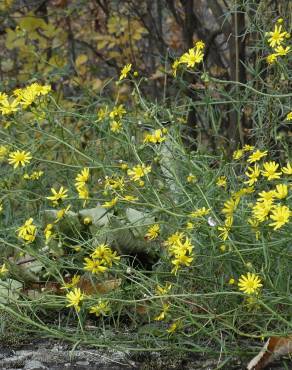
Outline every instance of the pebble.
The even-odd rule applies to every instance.
[[[26,361],[25,364],[24,369],[27,370],[44,370],[49,369],[39,361],[35,360],[28,360],[30,361]]]

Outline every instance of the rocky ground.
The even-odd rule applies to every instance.
[[[236,370],[245,369],[245,365],[238,360],[229,361],[224,364],[217,361],[219,360],[208,360],[202,357],[200,358],[170,358],[159,353],[143,354],[136,355],[115,351],[108,351],[86,348],[77,349],[73,351],[70,345],[54,341],[45,340],[41,341],[33,341],[24,345],[13,348],[13,346],[0,346],[0,369],[5,370],[81,370],[89,369],[92,370],[118,370],[123,369],[160,370],[175,369],[179,370],[183,369],[190,370],[213,370],[217,369]],[[270,370],[282,370],[292,368],[283,363],[270,367]]]

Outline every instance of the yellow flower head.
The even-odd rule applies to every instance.
[[[80,310],[80,304],[83,299],[84,301],[85,295],[81,292],[80,288],[75,288],[67,294],[66,293],[66,297],[69,303],[65,306],[68,307],[69,307],[73,306],[76,310],[78,313]]]
[[[247,275],[241,275],[238,282],[239,290],[240,290],[247,294],[254,294],[258,293],[258,290],[262,287],[261,280],[257,275],[253,273],[247,272]]]
[[[92,274],[96,274],[103,273],[108,269],[106,266],[102,265],[101,261],[96,259],[91,259],[87,257],[83,260],[85,261],[84,266],[84,270],[87,271],[91,272]]]
[[[280,172],[276,172],[279,166],[279,164],[277,164],[273,161],[269,161],[271,162],[266,162],[263,164],[264,170],[261,171],[262,174],[265,178],[266,176],[268,180],[279,179],[282,173]]]
[[[268,152],[266,151],[261,152],[260,150],[257,150],[248,157],[247,162],[252,163],[253,163],[260,160],[262,158],[266,156]]]
[[[96,315],[96,317],[102,316],[106,316],[109,314],[110,310],[109,302],[107,301],[105,301],[99,300],[97,305],[93,306],[91,306],[89,312]]]
[[[267,63],[271,65],[272,64],[274,64],[277,60],[277,56],[279,56],[275,53],[271,53],[273,54],[269,54],[266,58]]]
[[[7,146],[1,145],[0,146],[0,160],[3,160],[5,158],[9,151],[9,148]]]
[[[4,264],[3,263],[1,267],[0,265],[0,276],[3,275],[4,275],[9,271],[6,266],[5,263]]]
[[[252,209],[253,217],[259,221],[262,222],[266,220],[273,206],[273,200],[267,200],[261,199],[261,201],[257,201],[255,205],[254,205]]]
[[[147,240],[152,240],[156,239],[159,235],[160,231],[160,227],[159,224],[155,224],[150,227],[149,228],[146,234],[145,233],[145,238],[149,239]]]
[[[274,192],[275,197],[279,199],[283,199],[287,197],[288,193],[288,186],[285,184],[279,184],[277,185],[276,186],[276,190]]]
[[[292,167],[289,161],[286,166],[287,167],[283,167],[282,170],[282,172],[287,175],[292,175]]]
[[[151,166],[147,166],[144,164],[140,165],[140,164],[136,166],[135,166],[127,171],[128,176],[130,176],[133,181],[138,181],[146,175],[151,172]]]
[[[274,222],[270,223],[269,226],[273,227],[274,230],[276,230],[280,228],[289,221],[289,220],[291,213],[291,212],[287,206],[281,205],[277,205],[272,209],[270,217]]]
[[[95,249],[91,255],[90,255],[92,259],[97,260],[99,260],[100,264],[106,265],[110,267],[112,267],[112,263],[116,263],[120,260],[120,256],[117,256],[117,252],[112,250],[107,244],[99,244]]]
[[[165,295],[169,292],[172,287],[173,286],[169,283],[168,283],[163,287],[159,285],[156,286],[156,293],[159,295]]]
[[[78,174],[77,175],[75,179],[76,182],[75,185],[76,188],[81,187],[82,187],[88,182],[89,178],[89,168],[83,168],[81,172]]]
[[[120,133],[122,131],[122,127],[123,127],[121,122],[119,121],[113,120],[110,124],[110,130],[114,133]]]
[[[35,240],[37,231],[37,227],[33,224],[33,218],[29,218],[29,219],[25,221],[24,225],[23,225],[17,229],[18,237],[24,240],[25,243],[31,243]]]
[[[216,184],[219,188],[220,187],[226,188],[227,184],[227,180],[226,176],[221,176],[217,179]]]
[[[240,149],[233,152],[233,159],[237,160],[241,158],[242,158],[243,154],[244,156],[244,150],[242,149]]]
[[[275,31],[269,32],[266,34],[271,37],[268,40],[269,45],[273,48],[281,44],[285,38],[287,32],[285,31],[282,32],[282,25],[277,25],[276,23],[274,30]]]
[[[128,73],[131,71],[132,65],[133,64],[126,64],[122,69],[120,75],[119,80],[121,80],[127,77]]]
[[[51,188],[52,196],[47,197],[47,199],[51,200],[53,203],[53,205],[57,205],[64,199],[68,197],[67,193],[68,191],[68,189],[67,189],[62,186],[61,186],[59,190],[60,191],[57,191],[53,188]]]
[[[245,172],[245,175],[250,179],[244,182],[251,186],[256,182],[257,182],[260,175],[260,170],[258,165],[256,163],[254,167],[255,168],[249,167],[248,166],[248,171],[251,171],[249,172]]]
[[[210,209],[205,209],[207,208],[203,207],[201,208],[200,208],[192,212],[191,211],[190,217],[196,218],[198,217],[202,217],[209,214],[210,213]]]
[[[190,49],[180,57],[179,62],[179,63],[186,64],[187,64],[187,67],[194,67],[196,63],[197,64],[200,64],[198,63],[202,62],[204,55],[201,50],[195,47]]]
[[[239,203],[240,199],[241,198],[234,198],[236,199],[231,198],[224,203],[224,207],[221,212],[228,216],[232,216]]]
[[[118,197],[117,197],[113,198],[113,199],[102,204],[102,207],[106,208],[110,208],[115,206],[116,205],[118,201]]]
[[[21,151],[17,150],[17,151],[12,152],[9,154],[9,158],[8,160],[9,164],[13,165],[14,169],[18,167],[19,166],[23,166],[23,167],[28,163],[30,163],[30,159],[32,159],[31,153],[29,152]]]
[[[161,312],[158,316],[154,317],[155,322],[156,321],[160,321],[164,319],[165,318],[170,306],[169,304],[163,304],[163,308]]]
[[[292,111],[288,113],[286,117],[287,122],[288,121],[291,121],[292,119]]]
[[[109,117],[112,119],[121,119],[122,117],[126,112],[126,111],[123,105],[121,103],[121,105],[114,107],[114,109],[110,112]]]

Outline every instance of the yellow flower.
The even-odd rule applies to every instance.
[[[229,230],[230,231],[233,224],[233,217],[231,216],[226,217],[226,218],[223,226],[218,226],[217,229],[222,232],[217,236],[222,240],[224,241],[228,238],[229,234]]]
[[[165,133],[167,133],[167,131],[165,132],[162,131],[164,130],[158,129],[154,131],[154,133],[146,135],[143,142],[146,143],[151,143],[155,144],[163,142],[165,139],[166,138],[162,135]]]
[[[179,60],[175,60],[172,65],[172,71],[173,69],[172,73],[175,78],[177,74],[177,69],[180,64],[180,61]]]
[[[8,153],[9,151],[8,147],[3,145],[0,145],[0,160],[3,160]]]
[[[120,133],[122,131],[122,127],[123,127],[121,122],[119,121],[114,120],[114,122],[113,120],[110,124],[110,130],[115,133]]]
[[[196,63],[197,64],[200,64],[198,63],[202,62],[204,55],[201,50],[200,50],[196,48],[192,48],[190,49],[180,57],[179,62],[180,63],[188,64],[187,65],[187,67],[194,67]]]
[[[178,270],[181,266],[190,266],[190,265],[193,260],[193,256],[191,256],[184,254],[179,254],[171,261],[174,266],[172,270],[171,271],[172,274],[173,272],[176,276],[176,274]]]
[[[131,195],[127,195],[122,198],[122,199],[129,202],[137,201],[139,198]]]
[[[247,294],[251,294],[258,293],[259,288],[261,288],[262,287],[261,280],[257,275],[253,273],[247,272],[247,275],[241,275],[238,282],[239,290],[240,290]]]
[[[53,224],[49,223],[50,224],[47,224],[45,229],[44,232],[46,243],[52,238],[54,237],[53,228]]]
[[[187,176],[187,182],[190,183],[195,183],[197,181],[197,177],[191,173]]]
[[[147,234],[146,232],[145,237],[146,238],[150,240],[153,240],[157,238],[158,237],[160,232],[160,228],[159,224],[155,224],[148,228]]]
[[[76,182],[75,185],[76,188],[82,187],[88,182],[89,178],[89,168],[83,168],[81,172],[82,173],[77,174],[76,178],[75,179]]]
[[[55,221],[53,222],[55,223],[59,222],[68,212],[71,207],[71,205],[68,205],[66,208],[58,210],[57,212],[57,216]]]
[[[93,274],[96,274],[103,273],[108,269],[107,267],[102,265],[100,260],[92,259],[86,257],[84,260],[85,261],[84,265],[84,269],[85,271],[89,271]]]
[[[201,40],[197,41],[195,44],[195,48],[196,46],[197,50],[201,50],[205,48],[205,43]]]
[[[2,114],[3,115],[9,115],[19,110],[19,101],[16,99],[15,99],[10,102],[9,101],[7,98],[6,100],[4,100],[0,101],[0,111]]]
[[[21,151],[17,150],[9,154],[9,158],[8,160],[9,164],[13,165],[14,169],[18,167],[19,166],[23,166],[23,167],[28,163],[30,163],[30,159],[32,159],[31,153],[29,152]]]
[[[138,181],[146,175],[151,172],[151,166],[145,166],[145,164],[140,165],[140,164],[136,166],[135,166],[127,171],[128,176],[130,176],[133,181]]]
[[[42,171],[33,171],[30,176],[27,172],[23,176],[24,179],[29,180],[38,180],[42,175],[43,177],[44,172]]]
[[[178,231],[176,232],[168,237],[168,238],[164,243],[165,246],[168,247],[178,245],[180,243],[181,243],[185,236],[184,235],[182,232],[178,232]]]
[[[84,301],[85,295],[81,292],[80,288],[75,288],[67,294],[66,293],[66,297],[69,302],[66,306],[67,307],[73,306],[76,310],[78,313],[80,310],[80,303],[83,299]]]
[[[106,190],[111,189],[109,190],[116,189],[114,190],[118,189],[121,191],[123,190],[125,185],[124,181],[124,177],[117,177],[115,178],[106,176],[105,178],[105,182],[104,189]]]
[[[256,202],[252,209],[253,215],[254,218],[261,222],[265,221],[267,219],[270,212],[273,206],[273,200],[265,200],[261,199],[261,201]]]
[[[266,60],[268,64],[272,64],[276,62],[277,60],[277,54],[275,53],[271,53],[273,54],[269,54],[266,58]]]
[[[105,119],[108,114],[108,108],[107,106],[104,108],[100,108],[97,114],[98,119],[96,120],[99,122]]]
[[[275,191],[273,190],[269,191],[263,191],[259,193],[259,197],[258,201],[263,201],[261,202],[269,201],[273,201],[275,197]]]
[[[192,212],[191,211],[190,217],[196,218],[198,217],[202,217],[209,214],[210,213],[210,209],[205,209],[207,208],[203,207],[201,208],[200,208]]]
[[[288,193],[288,186],[285,184],[279,184],[277,185],[276,186],[276,190],[274,192],[275,197],[279,199],[283,199],[287,197]]]
[[[122,117],[126,112],[126,110],[125,110],[123,105],[122,104],[116,107],[114,107],[114,109],[110,112],[109,116],[111,119],[115,119],[116,118],[121,119]]]
[[[75,274],[68,283],[64,283],[62,287],[60,288],[63,289],[70,289],[74,287],[79,283],[80,279],[80,275],[77,275]]]
[[[174,332],[182,326],[182,324],[181,320],[178,320],[176,321],[170,325],[170,326],[166,331],[170,334],[174,333]]]
[[[3,275],[4,275],[9,271],[6,266],[5,263],[4,264],[3,263],[1,267],[0,265],[0,276]]]
[[[289,221],[289,216],[290,218],[291,213],[288,207],[287,206],[277,205],[272,209],[270,217],[274,222],[269,224],[269,226],[273,227],[274,230],[276,230],[280,228]]]
[[[126,64],[122,69],[120,75],[119,80],[121,80],[127,77],[128,73],[131,71],[132,65],[133,64]]]
[[[247,144],[245,144],[242,149],[243,149],[244,152],[250,151],[254,150],[255,147]]]
[[[266,156],[268,152],[266,151],[261,152],[260,150],[257,150],[248,157],[247,162],[252,163],[253,163],[260,160],[261,158]]]
[[[237,207],[239,203],[240,199],[240,198],[233,199],[231,198],[224,203],[224,208],[222,209],[222,213],[226,214],[228,216],[232,216],[232,215]]]
[[[102,207],[106,208],[110,208],[116,205],[118,201],[118,197],[114,197],[116,198],[111,199],[113,200],[107,201],[103,204],[102,203]]]
[[[26,243],[30,243],[34,241],[36,237],[37,229],[37,228],[33,223],[33,218],[29,218],[29,219],[25,221],[24,225],[23,225],[17,229],[18,234],[18,238],[19,237],[25,241]]]
[[[162,287],[159,285],[156,286],[156,293],[159,295],[165,295],[169,292],[172,287],[173,286],[169,283],[168,283],[163,287]]]
[[[79,187],[77,188],[79,199],[85,200],[83,204],[83,208],[85,206],[86,202],[89,198],[89,193],[88,189],[86,185],[85,185],[81,187]]]
[[[57,191],[53,188],[51,188],[52,196],[46,197],[48,199],[52,201],[53,203],[53,205],[57,205],[64,199],[68,197],[68,195],[66,194],[68,191],[68,189],[67,189],[62,186],[61,186],[59,190],[60,191]]]
[[[220,187],[226,188],[227,183],[227,179],[226,176],[220,176],[217,180],[216,184],[219,188]]]
[[[248,170],[251,172],[245,172],[245,175],[250,179],[244,182],[245,183],[246,183],[250,186],[251,186],[256,182],[258,181],[258,177],[260,176],[260,170],[258,165],[256,163],[254,167],[255,168],[249,167],[248,166]]]
[[[281,44],[283,41],[287,33],[286,31],[281,32],[282,30],[282,25],[277,25],[276,23],[274,30],[275,31],[269,32],[266,34],[271,37],[268,40],[269,45],[273,48]]]
[[[284,48],[283,46],[277,46],[279,47],[275,48],[275,50],[278,56],[286,56],[290,51],[290,47],[288,46]]]
[[[224,253],[226,250],[226,246],[227,245],[223,244],[222,245],[221,244],[219,248],[222,253]]]
[[[234,278],[230,278],[228,283],[231,285],[235,284],[235,279]]]
[[[93,306],[91,306],[89,312],[96,315],[98,317],[102,315],[103,316],[107,316],[110,311],[109,303],[110,302],[106,301],[99,300],[97,305]]]
[[[237,160],[241,158],[242,158],[242,157],[244,153],[243,149],[240,149],[233,152],[233,159]]]
[[[287,122],[288,121],[291,121],[292,119],[292,111],[288,113],[286,117]]]
[[[261,172],[264,177],[267,177],[268,180],[271,180],[280,178],[281,174],[281,172],[276,172],[279,166],[279,164],[277,164],[273,161],[269,161],[271,162],[265,162],[263,165],[265,172],[263,169]]]
[[[168,304],[163,304],[163,308],[161,313],[158,316],[154,317],[155,322],[156,321],[160,321],[164,319],[169,309],[170,305]]]
[[[292,167],[289,161],[287,164],[287,166],[282,168],[282,172],[287,175],[292,175]]]
[[[88,225],[92,224],[92,217],[85,217],[83,220],[84,225]]]
[[[102,244],[98,245],[90,256],[95,260],[99,260],[99,263],[107,265],[111,268],[113,263],[117,263],[120,259],[120,256],[117,256],[117,252],[115,251],[113,252],[111,248],[106,244]]]

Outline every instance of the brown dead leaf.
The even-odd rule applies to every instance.
[[[292,335],[287,337],[270,337],[261,350],[259,354],[252,359],[247,366],[247,370],[259,370],[264,369],[267,365],[271,363],[278,358],[282,356],[292,354]]]
[[[97,293],[104,294],[116,289],[121,285],[122,280],[120,279],[116,279],[106,280],[102,282],[95,283],[90,280],[85,276],[82,276],[78,284],[76,285],[86,294],[92,294]]]

